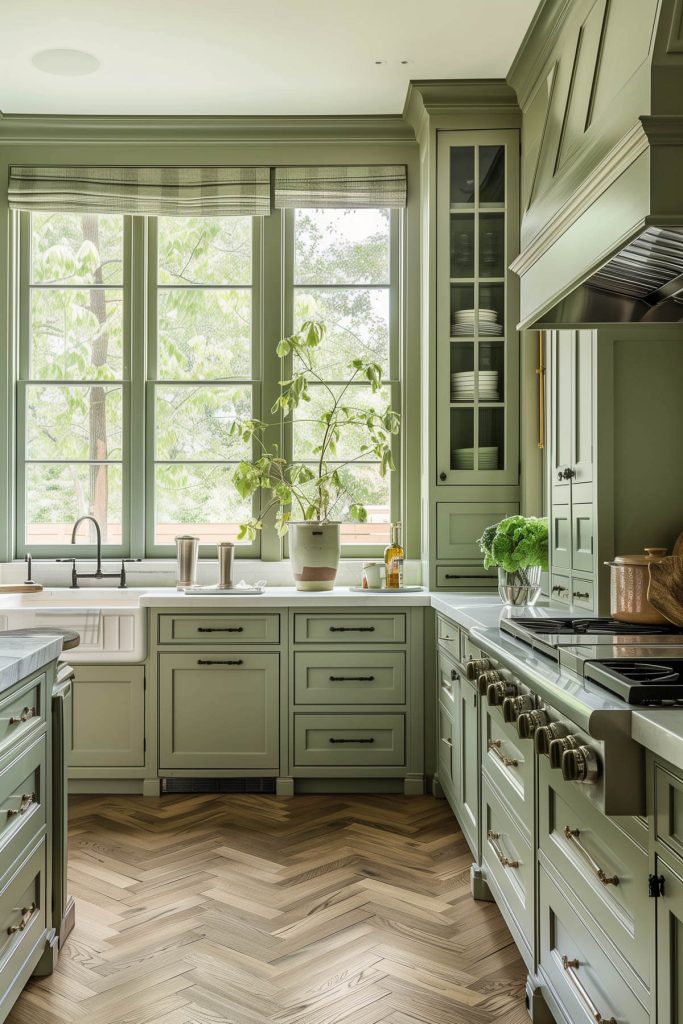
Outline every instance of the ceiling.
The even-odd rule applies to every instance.
[[[252,115],[384,114],[401,112],[410,79],[505,77],[539,0],[148,0],[23,0],[3,5],[0,44],[0,110],[6,113]],[[53,49],[83,51],[80,55],[42,53]]]

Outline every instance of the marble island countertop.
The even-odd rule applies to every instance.
[[[22,679],[37,671],[58,657],[62,649],[62,639],[54,636],[14,636],[10,633],[1,633],[0,638],[0,694]]]

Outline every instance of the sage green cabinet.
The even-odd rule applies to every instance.
[[[145,765],[145,668],[139,665],[77,665],[74,671],[72,710],[72,751],[69,764],[73,768],[130,768]]]
[[[231,648],[226,651],[214,649],[208,654],[201,652],[174,652],[158,654],[159,710],[159,771],[177,769],[278,769],[279,695],[279,654],[254,652]]]
[[[481,552],[477,542],[486,527],[498,520],[519,513],[519,503],[515,501],[501,502],[482,501],[484,502],[466,501],[468,502],[440,502],[437,506],[437,558],[446,560],[462,563],[472,561],[481,566]]]
[[[656,862],[656,873],[664,878],[664,892],[656,901],[657,987],[657,1021],[663,1024],[683,1024],[683,862],[666,855],[659,855]]]

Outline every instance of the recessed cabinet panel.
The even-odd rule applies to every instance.
[[[590,482],[593,477],[593,440],[594,434],[593,411],[593,331],[581,330],[576,333],[573,379],[574,383],[574,420],[572,465],[576,475],[571,482],[573,486]]]
[[[459,696],[460,748],[459,752],[460,764],[460,801],[462,809],[461,826],[469,841],[471,848],[476,855],[479,823],[478,817],[480,772],[479,767],[477,701],[478,697],[473,685],[461,676],[459,686]]]
[[[657,994],[658,1020],[670,1024],[683,1024],[683,875],[681,863],[657,856],[656,873],[664,876],[664,894],[656,899],[657,940]]]
[[[591,572],[593,568],[593,504],[576,504],[572,503],[572,568],[580,571]]]
[[[517,933],[529,950],[533,947],[534,909],[534,860],[532,848],[518,828],[514,818],[485,775],[482,782],[482,859],[487,879],[499,898],[499,906],[512,930]],[[519,951],[528,956],[528,951],[523,948]]]
[[[571,584],[569,576],[553,573],[551,579],[551,600],[568,605],[571,603]]]
[[[72,714],[72,750],[69,763],[73,767],[131,767],[144,765],[145,759],[144,741],[145,729],[144,666],[98,666],[76,665],[73,687]]]
[[[368,714],[362,715],[346,714],[320,715],[300,713],[294,715],[294,765],[304,767],[314,766],[325,767],[398,767],[405,765],[405,720],[402,714]]]
[[[551,478],[553,503],[569,502],[569,477],[565,476],[565,471],[571,467],[572,457],[572,410],[573,392],[572,381],[573,359],[573,332],[563,331],[555,331],[550,334],[552,353],[550,416],[551,420]]]
[[[404,643],[406,636],[406,613],[388,614],[371,614],[349,615],[341,612],[337,614],[295,614],[294,638],[296,643],[324,643],[345,644]]]
[[[481,552],[477,542],[486,527],[504,518],[519,513],[519,504],[515,502],[484,503],[464,502],[442,503],[437,504],[437,558],[442,559],[463,559],[481,562]]]
[[[683,859],[683,779],[670,771],[667,767],[655,762],[654,774],[655,784],[655,831],[656,839],[671,849],[679,858]]]
[[[295,653],[294,658],[294,678],[295,700],[296,704],[401,704],[405,702],[405,654],[373,651],[371,655],[343,650],[333,650],[322,653]]]
[[[553,506],[551,514],[552,519],[551,528],[552,554],[552,563],[553,569],[571,569],[572,538],[569,506],[562,505],[560,506]]]
[[[159,618],[159,642],[163,644],[170,643],[200,643],[204,645],[259,643],[278,643],[280,635],[279,627],[280,619],[278,614],[261,615],[257,614],[242,615],[236,614],[167,615],[161,614]]]
[[[438,749],[437,754],[439,779],[443,787],[448,790],[450,798],[455,800],[455,786],[453,774],[454,750],[454,739],[455,729],[451,708],[445,708],[440,702],[438,720]]]

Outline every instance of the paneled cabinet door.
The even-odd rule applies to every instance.
[[[134,665],[105,666],[77,665],[75,669],[72,708],[72,750],[69,763],[71,767],[130,767],[143,766],[145,762],[144,736],[145,726],[144,666]]]
[[[550,374],[550,400],[549,404],[551,479],[552,499],[554,504],[568,504],[570,500],[570,471],[573,457],[572,448],[573,396],[572,379],[574,331],[551,331],[546,335],[550,348],[551,369]]]
[[[213,650],[209,653],[166,653],[159,655],[159,769],[194,769],[225,770],[278,769],[279,655],[275,653],[252,653],[231,649],[227,651]]]
[[[573,347],[573,366],[572,370],[573,396],[572,463],[575,475],[572,479],[573,484],[589,483],[593,478],[593,437],[594,433],[593,412],[593,378],[594,331],[588,330],[578,330],[576,334]]]
[[[666,858],[657,857],[657,873],[664,877],[664,894],[656,899],[657,931],[656,941],[657,951],[657,1021],[668,1024],[683,1024],[683,863],[671,858],[671,865]],[[677,864],[677,871],[673,870],[672,864]]]
[[[459,780],[460,784],[459,802],[461,806],[461,826],[475,855],[478,846],[479,810],[479,780],[480,776],[478,746],[477,691],[467,680],[461,679],[459,688],[460,696],[460,748],[458,753],[460,760]]]

